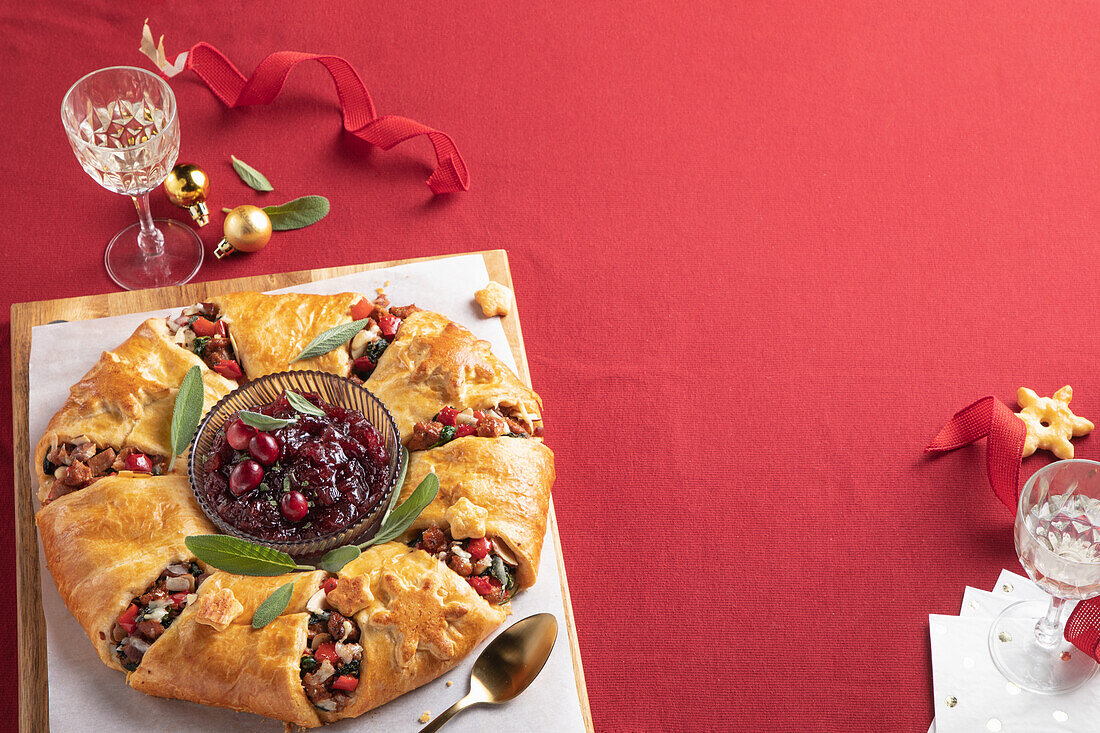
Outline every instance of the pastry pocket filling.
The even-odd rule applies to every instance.
[[[515,580],[518,563],[509,548],[500,540],[484,537],[455,540],[449,531],[434,524],[421,532],[409,542],[409,546],[425,551],[445,564],[454,572],[466,580],[477,593],[491,603],[500,605],[511,600],[517,589]]]
[[[403,320],[413,313],[422,309],[412,304],[400,307],[392,307],[385,293],[380,293],[372,303],[363,298],[351,306],[351,316],[353,320],[369,319],[365,327],[351,339],[348,347],[352,361],[352,371],[350,378],[360,381],[367,379],[373,372],[385,350],[396,337]]]
[[[528,439],[543,437],[543,427],[539,417],[521,414],[517,411],[500,406],[491,409],[479,410],[468,408],[461,410],[451,405],[440,410],[430,421],[422,421],[415,424],[413,434],[406,445],[409,451],[425,450],[443,445],[458,438],[475,436],[485,438],[507,437]]]
[[[43,461],[43,471],[48,476],[54,476],[45,504],[62,496],[87,487],[102,477],[126,471],[143,474],[160,475],[166,471],[169,459],[163,456],[146,454],[129,447],[117,451],[111,446],[101,448],[86,436],[82,435],[67,441],[59,443],[49,451]]]
[[[221,317],[220,310],[216,305],[209,303],[198,303],[184,309],[178,317],[165,319],[175,342],[181,347],[198,355],[209,368],[228,379],[242,381],[244,376],[238,359],[236,355],[228,323]]]
[[[137,669],[145,653],[175,620],[186,606],[195,600],[197,589],[207,575],[196,561],[170,564],[143,594],[135,598],[117,618],[111,632],[111,638],[115,645],[115,653],[124,669],[132,671]]]
[[[300,659],[300,675],[306,695],[316,708],[329,712],[338,712],[348,705],[358,685],[364,648],[360,644],[360,630],[354,619],[343,616],[328,603],[327,594],[337,586],[336,578],[325,579],[307,603],[306,610],[311,614],[307,630],[307,644]]]

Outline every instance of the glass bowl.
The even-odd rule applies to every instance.
[[[364,541],[374,535],[379,529],[393,492],[400,489],[395,486],[401,458],[399,433],[395,421],[383,403],[362,385],[329,373],[304,370],[274,373],[249,382],[225,396],[204,416],[191,443],[188,461],[188,471],[192,490],[201,508],[213,524],[224,533],[280,550],[296,557],[313,557],[339,546]],[[328,534],[301,540],[276,541],[255,537],[229,524],[219,516],[207,502],[202,489],[205,472],[203,465],[217,433],[229,418],[242,410],[251,410],[278,399],[287,390],[315,393],[328,403],[344,408],[359,410],[381,435],[390,457],[384,481],[382,494],[370,511],[347,527]]]

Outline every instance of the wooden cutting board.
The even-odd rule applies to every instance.
[[[58,320],[83,320],[180,306],[205,300],[213,294],[246,290],[262,291],[424,260],[448,259],[444,256],[382,262],[189,284],[183,286],[12,304],[11,327],[15,510],[17,565],[20,730],[45,732],[49,726],[45,637],[39,631],[45,624],[41,606],[39,563],[28,456],[33,444],[28,432],[29,359],[32,327]],[[568,635],[579,697],[587,731],[593,731],[592,721],[552,500],[548,524],[557,552]],[[531,384],[518,315],[515,308],[502,322],[522,380]],[[513,287],[505,250],[480,251],[491,279]]]

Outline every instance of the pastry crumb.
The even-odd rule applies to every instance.
[[[451,687],[453,684],[453,682],[449,680],[445,682],[447,687]]]
[[[419,718],[419,722],[424,723],[428,723],[431,719],[431,715],[430,711],[424,711]]]
[[[486,287],[475,292],[475,300],[481,306],[483,313],[486,317],[505,316],[510,313],[513,301],[513,292],[507,287],[499,283],[491,281]]]

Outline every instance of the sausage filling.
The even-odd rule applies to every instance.
[[[367,325],[350,341],[350,355],[353,361],[351,378],[358,380],[365,380],[371,375],[385,350],[395,337],[403,320],[413,313],[422,309],[414,305],[392,308],[386,294],[379,294],[372,303],[363,298],[351,307],[351,315],[354,320],[367,319]]]
[[[528,438],[542,437],[543,429],[541,423],[532,427],[518,417],[504,414],[499,409],[475,410],[470,408],[460,411],[456,407],[449,406],[442,409],[432,420],[419,422],[414,425],[414,432],[406,446],[409,451],[429,449],[443,445],[457,438],[472,436],[488,438],[499,437]]]
[[[167,319],[168,328],[174,335],[175,342],[183,348],[192,351],[200,357],[206,365],[226,378],[240,382],[244,381],[243,371],[236,357],[230,337],[228,324],[223,320],[217,307],[208,303],[199,303],[184,309],[179,317]]]
[[[516,564],[509,550],[498,541],[485,538],[452,539],[449,532],[435,524],[422,531],[409,545],[427,552],[446,564],[456,573],[465,579],[478,593],[491,603],[501,604],[510,600],[516,592],[515,577]]]
[[[360,644],[360,630],[354,621],[342,615],[327,605],[327,594],[336,584],[336,578],[327,578],[306,605],[310,614],[307,637],[307,647],[300,659],[300,673],[304,690],[313,705],[322,710],[333,712],[341,710],[349,703],[359,681],[363,650]]]
[[[124,612],[119,615],[111,631],[111,639],[116,644],[115,652],[123,667],[129,671],[135,670],[141,662],[144,654],[172,623],[184,608],[195,599],[197,589],[206,576],[197,562],[171,564],[142,595],[134,599]]]
[[[166,470],[168,461],[165,457],[146,454],[127,447],[116,453],[112,447],[98,448],[97,443],[82,435],[59,444],[49,452],[43,462],[43,472],[54,477],[46,503],[67,494],[89,486],[100,478],[123,471],[160,475]]]

